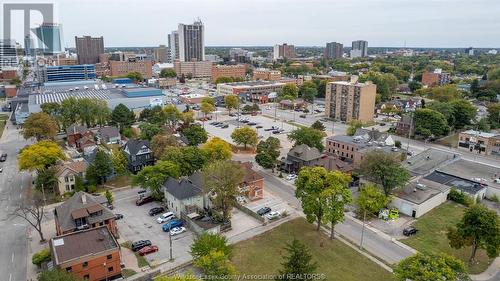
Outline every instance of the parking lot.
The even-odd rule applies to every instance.
[[[120,236],[120,240],[126,241],[151,240],[152,244],[159,247],[159,251],[145,256],[150,264],[159,264],[169,260],[169,236],[167,232],[163,232],[162,225],[157,223],[156,219],[159,215],[153,217],[148,215],[148,211],[152,208],[160,205],[156,202],[148,203],[141,206],[136,206],[135,203],[138,197],[137,192],[140,189],[129,189],[115,192],[114,213],[124,214],[124,218],[117,221]],[[193,233],[188,230],[180,235],[172,236],[172,242],[173,256],[175,265],[183,263],[191,259],[189,252],[193,239]]]
[[[246,206],[246,207],[256,213],[260,209],[265,207],[269,207],[273,211],[277,211],[281,214],[285,213],[290,214],[294,211],[287,202],[280,198],[275,196],[271,193],[265,190],[264,191],[264,198],[252,202],[248,202],[243,205]]]

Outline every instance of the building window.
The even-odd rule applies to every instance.
[[[85,268],[88,266],[88,262],[85,262],[81,265]]]
[[[82,277],[86,280],[90,279],[90,278],[89,274],[87,274]]]
[[[113,272],[114,268],[113,270],[113,267],[108,267],[108,272]]]
[[[67,267],[66,270],[67,272],[71,272],[72,271],[72,267]]]
[[[107,259],[110,260],[112,259],[112,254],[108,255],[107,254]]]
[[[65,182],[69,182],[69,179],[66,175],[65,180]]]

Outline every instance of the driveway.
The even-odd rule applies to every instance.
[[[162,228],[162,224],[158,224],[156,221],[157,216],[153,217],[149,216],[148,211],[152,208],[160,205],[156,202],[149,203],[141,206],[136,206],[135,202],[138,197],[137,192],[140,189],[137,188],[133,189],[128,189],[115,192],[115,199],[114,204],[115,208],[113,211],[124,215],[123,219],[117,221],[118,228],[120,236],[120,240],[125,241],[134,241],[146,239],[151,240],[152,244],[159,246],[159,252],[148,254],[146,258],[150,264],[156,265],[168,261],[170,255],[169,236],[167,232],[163,232]],[[176,236],[172,236],[172,244],[174,263],[176,265],[189,261],[191,257],[189,253],[190,247],[193,241],[193,234],[189,230]]]

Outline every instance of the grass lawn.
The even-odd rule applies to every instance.
[[[458,144],[458,137],[459,137],[458,133],[451,135],[438,140],[437,139],[437,143],[445,146],[450,147],[456,148]]]
[[[307,245],[310,250],[314,261],[318,264],[317,273],[325,275],[325,280],[358,281],[356,280],[385,281],[394,280],[392,274],[338,240],[330,240],[326,234],[316,232],[314,226],[308,223],[304,219],[300,218],[285,223],[265,233],[248,240],[237,243],[233,251],[234,255],[232,260],[237,269],[240,274],[276,274],[281,267],[282,257],[285,253],[283,249],[286,243],[290,242],[294,237]]]
[[[123,269],[121,270],[123,271],[121,271],[124,278],[127,278],[136,274],[138,272],[135,272],[135,271],[131,269],[125,269],[127,268]]]
[[[3,132],[6,122],[7,118],[8,120],[8,115],[0,114],[0,137],[2,136]]]
[[[145,257],[141,256],[136,252],[134,252],[134,254],[136,257],[139,269],[140,268],[145,267],[145,266],[149,266],[149,264]],[[126,241],[120,244],[123,248],[131,249],[132,245],[132,242],[130,241]]]
[[[483,272],[488,266],[490,261],[484,250],[478,250],[476,254],[477,264],[470,265],[468,261],[471,251],[471,247],[465,247],[459,250],[451,248],[446,235],[448,227],[455,226],[462,216],[465,209],[464,206],[450,201],[449,200],[418,219],[413,225],[418,229],[418,233],[410,238],[400,240],[404,243],[423,253],[437,253],[442,252],[456,257],[464,261],[470,273],[475,274]]]
[[[120,176],[117,176],[111,180],[107,181],[104,185],[109,186],[115,188],[119,188],[129,186],[131,185],[131,176],[129,175],[124,175]]]

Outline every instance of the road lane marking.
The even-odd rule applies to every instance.
[[[15,256],[14,252],[12,252],[11,260],[12,264],[14,260],[14,254]]]
[[[11,281],[12,277],[12,274],[10,272],[9,277],[9,281]]]

